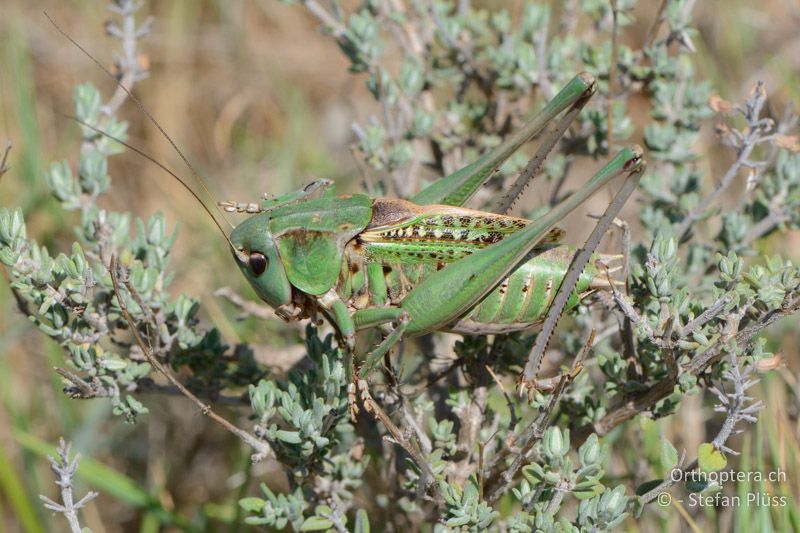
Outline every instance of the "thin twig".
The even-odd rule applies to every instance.
[[[329,513],[322,513],[319,515],[329,520],[332,524],[334,529],[339,533],[349,533],[349,531],[344,524],[337,512],[333,512]]]
[[[10,151],[12,147],[12,144],[10,140],[7,140],[5,148],[2,156],[2,160],[0,160],[0,180],[2,180],[3,176],[7,173],[10,167],[8,166],[7,162]]]
[[[736,147],[737,153],[737,158],[724,175],[714,190],[700,201],[686,216],[677,227],[676,235],[681,238],[696,221],[705,216],[709,207],[716,204],[723,192],[728,189],[742,168],[749,167],[753,164],[749,159],[753,150],[759,143],[763,135],[772,130],[771,121],[765,122],[759,118],[761,110],[766,100],[767,95],[763,82],[758,82],[753,90],[751,98],[747,101],[746,108],[741,112],[748,121],[748,126],[740,145]]]
[[[314,0],[303,0],[302,2],[306,9],[311,13],[323,24],[324,28],[328,31],[337,39],[347,39],[347,29],[342,22],[341,22],[320,4]]]
[[[611,54],[607,94],[607,149],[611,152],[613,145],[613,101],[616,83],[618,55],[618,9],[617,0],[610,0],[611,6],[612,24],[611,47]]]
[[[501,391],[506,401],[510,413],[509,428],[513,430],[519,421],[519,419],[516,413],[515,406],[510,396],[502,383],[488,364],[485,367]]]
[[[675,357],[674,344],[671,337],[675,320],[675,316],[671,316],[667,319],[661,341],[661,348],[662,356],[667,368],[669,377],[672,379],[677,379],[679,372],[678,364]]]
[[[486,93],[492,81],[481,73],[473,56],[472,50],[469,47],[458,42],[456,38],[450,33],[449,29],[444,22],[439,11],[439,5],[431,1],[429,12],[443,42],[454,53],[456,61],[467,79],[474,79],[479,87]]]
[[[431,488],[433,492],[437,505],[441,506],[444,500],[434,474],[432,466],[417,445],[412,442],[394,423],[375,400],[367,393],[363,393],[362,397],[367,411],[372,412],[377,419],[384,425],[389,432],[393,441],[400,445],[411,457],[420,469],[422,473],[422,478],[419,483],[426,489]]]
[[[536,52],[538,69],[537,76],[537,82],[542,93],[546,99],[550,99],[555,95],[550,81],[548,69],[548,62],[543,59],[547,57],[547,48],[549,37],[547,24],[543,28],[536,32],[533,38]]]
[[[690,474],[697,467],[698,463],[696,459],[684,468],[683,466],[685,459],[685,450],[679,460],[665,479],[655,487],[641,496],[641,501],[645,504],[650,502],[666,491],[680,479],[686,479],[682,476]],[[681,473],[681,476],[674,475],[675,469],[680,469]]]
[[[562,375],[545,408],[541,410],[539,414],[521,433],[518,438],[512,439],[519,444],[514,451],[515,455],[511,465],[502,472],[498,472],[511,452],[512,446],[503,449],[492,459],[489,469],[492,474],[488,477],[490,489],[486,500],[490,503],[494,503],[507,492],[513,482],[516,475],[531,451],[536,442],[542,438],[549,422],[552,413],[560,401],[568,383],[574,379],[583,367],[583,360],[591,348],[595,337],[595,333],[593,329],[589,338],[575,359],[571,371]]]
[[[732,295],[725,295],[716,301],[704,311],[680,329],[680,337],[687,337],[696,329],[701,327],[709,321],[716,317],[719,311],[733,300]]]
[[[412,412],[410,403],[407,397],[400,392],[399,387],[396,386],[392,387],[400,399],[401,403],[401,410],[403,418],[408,426],[413,432],[420,445],[422,452],[426,455],[432,453],[433,447],[430,439],[426,433],[422,430]]]
[[[261,320],[280,320],[286,322],[276,314],[272,308],[246,299],[236,293],[231,287],[225,286],[214,291],[213,296],[225,298],[229,302],[240,310],[238,318],[241,320],[246,318],[252,316]],[[299,320],[286,324],[300,331],[305,331],[305,324]]]
[[[757,222],[750,227],[742,241],[743,246],[749,245],[771,231],[778,226],[786,222],[790,219],[789,215],[777,205],[773,206],[771,205],[767,215],[762,219]]]
[[[642,50],[646,50],[653,42],[664,19],[663,14],[668,3],[668,0],[661,0],[659,7],[653,22],[649,30],[642,46]]]
[[[42,495],[39,496],[47,509],[64,515],[68,522],[71,533],[82,533],[83,530],[78,519],[78,511],[84,507],[89,502],[100,494],[91,490],[82,498],[78,502],[74,502],[73,491],[73,478],[77,471],[81,455],[77,452],[71,460],[70,458],[71,444],[66,443],[64,439],[60,437],[57,451],[58,459],[48,456],[52,471],[58,476],[55,482],[60,488],[61,499],[63,503],[58,503]]]
[[[106,33],[120,39],[122,46],[122,53],[114,63],[120,75],[119,84],[112,96],[102,109],[106,116],[114,115],[127,98],[127,94],[121,87],[131,88],[134,84],[147,76],[146,71],[140,69],[139,56],[137,45],[138,40],[147,36],[153,21],[152,17],[147,18],[141,25],[137,27],[135,15],[143,3],[133,0],[121,0],[118,6],[111,5],[111,9],[121,16],[121,27],[112,22],[106,25]]]
[[[53,370],[73,386],[64,387],[64,392],[70,399],[86,399],[110,397],[114,397],[118,396],[118,388],[116,383],[106,386],[96,377],[92,379],[91,383],[86,381],[76,374],[63,368],[55,367]]]
[[[742,345],[749,342],[761,331],[770,325],[783,317],[791,315],[800,310],[800,298],[795,294],[794,299],[790,301],[778,308],[767,313],[756,322],[741,330],[736,334],[735,339],[738,345]],[[718,342],[715,346],[694,358],[686,365],[685,370],[697,375],[703,371],[711,364],[720,358],[724,351],[728,347],[728,343]]]
[[[723,376],[734,385],[734,390],[728,394],[719,387],[712,387],[712,391],[717,395],[719,402],[715,407],[715,411],[726,412],[726,417],[717,434],[711,442],[715,449],[730,454],[737,453],[725,445],[731,436],[741,431],[735,429],[737,424],[742,421],[752,423],[756,422],[755,414],[763,408],[763,402],[747,395],[746,391],[756,384],[759,380],[750,378],[754,367],[749,366],[742,370],[735,349],[730,353],[731,369],[725,371]],[[646,504],[657,498],[659,494],[665,492],[679,480],[686,479],[693,474],[698,465],[698,460],[694,461],[682,469],[683,457],[675,468],[681,468],[682,476],[669,475],[663,482],[646,493],[641,498],[642,503]]]
[[[767,169],[772,168],[781,149],[776,142],[770,142],[769,154],[762,160],[762,165],[755,169],[754,173],[748,176],[746,191],[742,194],[736,207],[736,211],[742,212],[751,200],[754,192],[757,191]],[[768,136],[773,138],[780,136],[786,135],[791,131],[795,129],[800,119],[793,111],[792,105],[788,104],[772,135]]]
[[[617,426],[651,408],[674,391],[675,380],[668,377],[658,382],[642,392],[635,395],[612,407],[602,419],[596,423],[582,428],[575,432],[575,442],[580,443],[591,433],[595,433],[601,438]],[[777,309],[769,312],[753,324],[739,331],[734,338],[737,345],[742,346],[750,344],[758,333],[775,322],[800,310],[800,297],[795,296],[793,300]],[[697,376],[703,373],[710,365],[719,360],[732,343],[719,341],[701,354],[695,357],[687,364],[683,366],[682,371]]]
[[[266,443],[234,425],[224,418],[213,411],[210,405],[204,403],[190,391],[166,368],[160,362],[145,344],[127,307],[121,295],[117,272],[116,258],[112,255],[109,268],[113,286],[121,311],[135,340],[149,363],[163,375],[175,387],[185,396],[198,406],[203,414],[250,446],[257,452],[253,457],[253,461],[256,462],[273,455],[271,447]],[[131,286],[128,290],[133,290]]]

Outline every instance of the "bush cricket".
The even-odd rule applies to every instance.
[[[130,144],[114,139],[158,165],[180,182],[203,206],[227,240],[236,263],[255,292],[285,320],[294,321],[322,314],[334,327],[349,359],[354,353],[356,332],[382,327],[388,333],[366,357],[352,379],[363,387],[370,370],[401,339],[438,331],[483,335],[504,333],[532,328],[544,321],[559,289],[569,293],[558,312],[575,307],[587,293],[613,286],[599,254],[588,256],[569,286],[561,287],[577,250],[560,242],[563,233],[555,224],[617,176],[638,177],[644,168],[642,148],[634,145],[623,149],[573,194],[539,218],[528,221],[505,213],[596,89],[592,75],[581,72],[521,128],[471,164],[431,184],[411,199],[373,198],[365,194],[337,195],[331,181],[321,179],[296,192],[257,203],[217,202],[224,211],[251,214],[227,234],[214,213],[183,179]],[[502,163],[524,144],[539,136],[543,137],[530,172],[525,172],[491,212],[462,207]],[[182,152],[135,96],[117,82],[185,161],[200,184],[207,189]],[[112,77],[110,73],[69,36],[63,34]]]

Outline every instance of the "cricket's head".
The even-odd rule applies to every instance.
[[[260,298],[277,310],[282,306],[290,304],[292,300],[292,288],[282,263],[274,240],[269,230],[269,213],[262,213],[250,217],[234,228],[230,235],[230,239],[238,266]]]

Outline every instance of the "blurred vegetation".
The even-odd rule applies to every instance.
[[[431,461],[438,473],[449,471],[438,512],[451,527],[485,528],[492,521],[525,530],[532,523],[520,509],[541,515],[536,527],[551,528],[557,481],[585,481],[586,500],[564,499],[560,519],[603,528],[622,520],[626,529],[798,530],[797,331],[786,321],[773,324],[764,342],[740,347],[739,357],[698,380],[684,371],[676,394],[620,428],[608,427],[601,439],[573,433],[585,422],[601,423],[614,395],[634,394],[670,372],[651,336],[665,326],[664,312],[685,328],[711,301],[725,303],[675,349],[698,354],[717,344],[736,313],[746,322],[776,309],[795,288],[796,266],[769,257],[776,253],[796,262],[798,165],[791,138],[764,140],[747,189],[743,170],[710,205],[734,205],[721,217],[696,208],[729,170],[741,147],[770,135],[762,118],[781,119],[790,101],[798,101],[797,7],[789,1],[705,3],[667,2],[665,24],[651,41],[663,45],[645,59],[640,50],[650,39],[658,5],[618,1],[618,71],[611,77],[611,1],[555,2],[550,11],[522,2],[480,3],[488,11],[456,13],[449,4],[433,3],[431,19],[440,46],[422,63],[391,42],[402,23],[377,3],[344,5],[345,26],[320,32],[313,2],[148,2],[141,11],[155,19],[137,57],[112,56],[100,30],[110,14],[103,2],[41,3],[10,0],[0,21],[0,106],[4,138],[11,139],[10,170],[0,182],[4,252],[22,253],[20,209],[26,236],[52,252],[33,251],[37,267],[16,276],[32,283],[17,292],[32,299],[20,305],[6,283],[0,284],[0,524],[0,530],[59,530],[66,522],[41,506],[39,493],[58,501],[47,461],[61,435],[83,454],[76,481],[80,495],[90,488],[101,493],[82,510],[82,523],[95,531],[241,529],[244,521],[326,528],[344,519],[351,530],[369,515],[373,530],[414,528],[430,519],[418,478],[391,444],[379,442],[369,417],[354,426],[347,421],[342,373],[330,338],[245,313],[248,309],[212,294],[223,285],[254,298],[231,270],[225,243],[183,190],[152,166],[106,140],[64,118],[73,113],[93,125],[116,88],[41,16],[42,8],[105,64],[131,60],[127,71],[142,72],[136,92],[223,199],[256,199],[261,193],[284,194],[317,177],[331,177],[342,188],[405,196],[424,181],[469,161],[582,67],[600,75],[600,91],[546,171],[547,181],[527,194],[521,209],[528,214],[570,188],[608,152],[606,96],[612,79],[614,146],[630,139],[647,145],[653,168],[641,186],[644,203],[631,201],[623,216],[633,230],[632,304],[644,317],[635,332],[641,356],[638,376],[621,353],[613,314],[584,314],[563,326],[542,375],[554,375],[585,340],[588,325],[613,324],[615,339],[599,343],[588,369],[569,387],[555,421],[535,449],[539,460],[524,467],[510,490],[490,509],[474,477],[457,481],[461,424],[475,390],[470,367],[410,400],[431,443]],[[120,320],[108,277],[97,267],[107,263],[110,243],[133,268],[130,281],[145,300],[127,302],[139,316],[151,307],[162,311],[165,330],[152,338],[187,384],[221,401],[214,408],[249,430],[248,406],[229,405],[250,383],[257,434],[277,450],[284,466],[270,459],[251,466],[249,449],[148,378],[147,363],[131,364],[126,344],[106,355],[90,337],[104,326],[92,321],[77,339],[69,318],[88,304],[72,297],[67,303],[37,289],[56,280],[72,295],[84,293],[87,278],[99,288],[92,303],[101,319]],[[748,393],[765,402],[754,429],[718,444],[736,471],[787,472],[778,483],[724,484],[725,493],[764,493],[788,497],[789,506],[686,507],[686,487],[672,488],[672,505],[637,507],[634,490],[678,464],[682,451],[712,471],[718,457],[701,446],[718,438],[725,424],[710,408],[729,399],[753,405]],[[129,101],[103,128],[121,135],[182,174],[189,173]],[[451,349],[452,336],[421,348],[438,354],[424,369],[432,373],[487,351],[485,340],[468,338]],[[490,382],[484,409],[496,414],[501,433],[481,432],[481,442],[500,444],[511,430],[502,392]],[[495,371],[510,390],[530,341],[515,337]],[[57,367],[91,378],[92,393],[112,401],[68,399],[83,394],[51,369]],[[318,400],[337,421],[315,418],[302,427],[292,409],[309,408]],[[495,191],[527,161],[520,153],[489,186]],[[575,245],[589,233],[579,215],[565,225]],[[518,407],[524,426],[549,396]],[[745,393],[748,370],[773,368]],[[16,310],[34,304],[39,327],[51,341]],[[731,106],[747,101],[759,108],[735,117]],[[98,217],[107,217],[114,235],[97,235]],[[466,472],[484,451],[467,450]],[[316,487],[304,480],[309,464],[318,474]],[[434,158],[426,152],[431,137],[442,151]],[[302,373],[286,373],[307,352]],[[601,211],[603,201],[589,205],[585,213]],[[323,422],[336,431],[314,432]],[[768,88],[750,93],[760,79]]]

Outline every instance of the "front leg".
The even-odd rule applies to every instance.
[[[364,330],[397,321],[398,325],[390,332],[372,352],[366,355],[365,360],[357,375],[352,367],[352,358],[346,362],[350,381],[348,387],[348,404],[351,417],[354,422],[359,411],[356,398],[360,396],[365,406],[369,405],[369,396],[366,378],[377,363],[402,337],[408,322],[408,316],[403,309],[393,307],[375,307],[356,311],[350,318],[358,330]]]
[[[398,323],[376,348],[365,357],[364,363],[361,367],[358,374],[359,380],[365,380],[378,361],[385,356],[394,345],[399,342],[409,322],[409,316],[402,308],[392,307],[387,307],[383,308],[377,308],[358,311],[354,314],[354,322],[361,327],[358,329],[365,329],[368,327],[373,327],[391,322],[396,322]]]
[[[403,309],[396,307],[382,307],[359,310],[351,315],[346,305],[332,288],[318,299],[318,304],[324,310],[338,332],[344,347],[350,355],[354,352],[355,344],[355,333],[357,329],[362,330],[396,321],[400,323],[368,357],[366,366],[370,367],[392,347],[400,339],[408,321],[408,315]]]
[[[234,200],[217,202],[217,205],[225,211],[230,213],[251,214],[257,214],[290,204],[304,200],[315,192],[319,190],[326,194],[330,191],[333,184],[332,180],[324,179],[314,181],[297,191],[271,199],[265,192],[262,203],[232,201]]]
[[[354,421],[358,410],[356,403],[356,387],[355,374],[353,366],[353,355],[355,347],[355,337],[356,325],[346,305],[334,290],[330,289],[318,299],[318,303],[328,317],[339,334],[340,343],[345,355],[343,363],[348,384],[348,407],[351,417]]]
[[[334,289],[331,289],[317,299],[319,306],[324,310],[338,332],[342,343],[348,353],[352,354],[355,347],[355,335],[356,327],[354,322],[345,303],[341,299]]]

